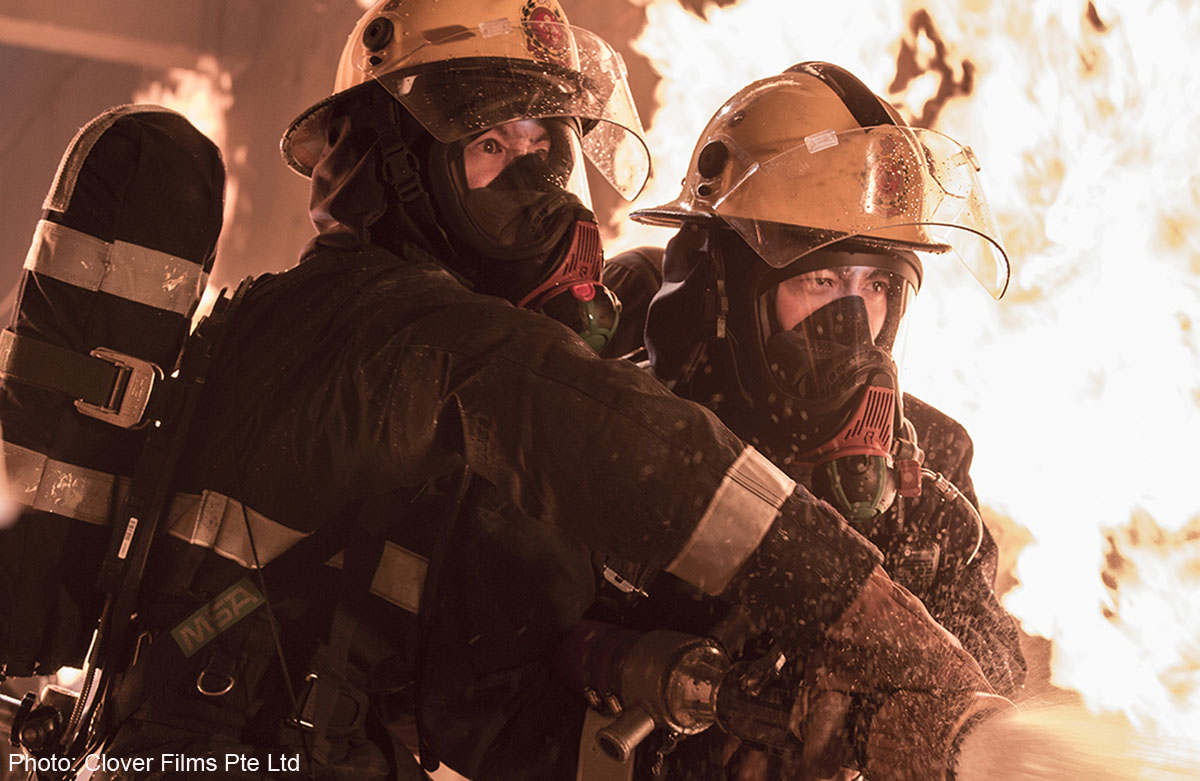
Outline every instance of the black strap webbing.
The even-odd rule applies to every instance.
[[[73,399],[80,399],[94,405],[106,407],[114,406],[123,388],[123,380],[127,379],[128,371],[108,361],[5,329],[0,335],[0,373],[13,380],[47,390],[62,392]]]
[[[106,731],[111,731],[136,710],[152,687],[166,678],[171,672],[186,661],[183,649],[165,632],[154,638],[148,647],[143,649],[136,663],[124,677],[115,700],[109,711]],[[262,573],[266,594],[286,588],[286,578],[300,565],[324,562],[337,552],[345,548],[351,524],[329,522],[279,555],[263,568]],[[239,573],[239,579],[246,576]]]
[[[415,717],[418,735],[421,769],[432,772],[440,767],[440,757],[428,742],[430,731],[424,719],[424,682],[428,657],[428,649],[441,599],[441,591],[444,566],[452,541],[461,525],[461,514],[475,483],[473,470],[468,466],[463,469],[456,491],[446,511],[444,521],[439,529],[430,558],[418,610],[418,621],[419,641],[415,669],[416,712]]]
[[[344,548],[341,591],[330,621],[328,640],[317,652],[310,667],[310,686],[296,721],[312,733],[311,749],[313,761],[324,765],[329,759],[335,711],[342,702],[354,701],[358,707],[353,721],[360,726],[366,715],[366,698],[357,696],[358,691],[347,675],[350,665],[349,658],[360,609],[365,603],[384,548],[384,537],[364,532],[361,523]]]
[[[108,548],[98,578],[98,586],[108,595],[86,660],[81,694],[66,726],[67,756],[82,757],[91,738],[91,722],[95,708],[104,697],[113,675],[128,666],[128,656],[133,650],[129,630],[149,551],[171,490],[176,466],[185,446],[189,428],[203,390],[205,377],[211,360],[218,351],[232,313],[251,286],[253,280],[246,278],[230,300],[220,296],[212,314],[201,323],[185,343],[179,374],[181,392],[171,398],[177,404],[161,425],[149,429],[121,513],[116,516]],[[89,693],[98,676],[98,670],[104,670],[93,700],[89,702]]]

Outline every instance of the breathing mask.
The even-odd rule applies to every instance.
[[[849,521],[869,521],[889,509],[898,491],[911,489],[911,474],[897,474],[897,444],[912,437],[905,430],[898,377],[897,344],[902,342],[903,316],[915,286],[915,258],[909,253],[852,252],[827,250],[812,254],[796,269],[785,268],[764,277],[757,300],[763,354],[775,386],[774,412],[780,433],[790,437],[795,461],[812,469],[813,492],[832,503]],[[826,264],[810,271],[814,263]]]
[[[599,283],[602,254],[598,227],[592,214],[576,122],[562,119],[527,119],[504,123],[456,144],[440,146],[441,159],[434,159],[431,172],[433,190],[452,242],[469,258],[478,290],[508,298],[515,304],[538,311],[568,324],[593,348],[601,350],[616,329],[620,306],[615,296]]]
[[[294,170],[308,177],[322,154],[336,104],[369,80],[378,84],[402,107],[400,122],[414,121],[435,142],[427,156],[424,145],[389,140],[387,167],[403,209],[438,248],[438,260],[481,291],[570,322],[593,347],[601,346],[615,327],[618,309],[615,297],[598,287],[601,256],[598,226],[591,211],[583,163],[584,156],[623,199],[635,198],[649,176],[650,159],[621,56],[603,38],[570,24],[557,0],[475,0],[470,3],[433,3],[404,0],[378,0],[363,15],[345,43],[332,94],[293,120],[280,144],[285,159]],[[482,165],[491,175],[467,177],[468,169]]]

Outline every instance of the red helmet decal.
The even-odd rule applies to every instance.
[[[905,151],[895,138],[889,135],[885,135],[872,146],[868,161],[867,202],[866,206],[869,211],[887,217],[893,217],[903,214],[907,207],[908,165],[904,155]]]
[[[523,26],[528,50],[540,59],[561,63],[565,61],[569,43],[568,36],[563,18],[555,7],[542,0],[527,0],[522,9]]]

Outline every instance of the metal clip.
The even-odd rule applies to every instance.
[[[648,593],[644,589],[640,588],[634,583],[628,580],[607,565],[603,566],[603,575],[604,579],[623,593],[635,593],[643,597],[648,597]]]
[[[312,697],[319,677],[316,673],[310,672],[304,678],[306,687],[299,700],[298,712],[289,720],[292,725],[307,730],[313,730],[316,724],[308,717],[311,715],[312,709],[310,701]]]
[[[99,347],[89,352],[92,356],[113,364],[127,373],[123,391],[120,382],[115,383],[111,397],[105,406],[93,404],[77,398],[74,402],[76,409],[82,414],[122,428],[132,428],[141,423],[156,379],[162,379],[163,375],[161,369],[151,362],[118,352],[109,348]]]
[[[217,676],[210,673],[205,669],[200,672],[196,680],[196,689],[200,694],[210,697],[218,697],[228,693],[234,686],[235,680],[232,675],[227,675],[223,676],[226,683],[220,689],[210,690],[205,688],[205,680],[208,676],[219,680],[221,676]]]

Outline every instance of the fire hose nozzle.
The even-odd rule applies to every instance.
[[[611,712],[620,712],[619,717],[596,734],[603,752],[618,760],[631,754],[638,744],[657,727],[681,735],[697,734],[715,723],[717,688],[730,666],[729,658],[715,641],[677,632],[658,630],[643,633],[597,622],[584,622],[564,642],[557,661],[560,677],[590,700],[607,703]]]

